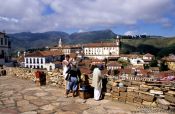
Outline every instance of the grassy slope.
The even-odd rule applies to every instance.
[[[133,39],[135,40],[131,39],[122,39],[121,42],[132,46],[137,47],[140,45],[149,45],[153,46],[157,48],[163,48],[171,46],[175,44],[175,38],[163,38],[159,39]]]

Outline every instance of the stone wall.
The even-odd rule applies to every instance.
[[[113,99],[114,100],[115,100],[126,103],[134,103],[146,106],[155,107],[159,107],[163,109],[175,110],[175,82],[151,82],[144,81],[146,82],[140,81],[132,81],[126,80],[128,81],[116,80],[118,81],[114,81],[112,85],[110,84],[107,85],[107,91],[111,96]],[[121,84],[122,86],[122,87],[120,86]]]
[[[7,73],[7,75],[14,76],[18,78],[29,80],[31,80],[35,82],[37,81],[37,79],[35,75],[35,73],[38,69],[21,68],[16,67],[8,67],[7,69],[6,67]],[[57,86],[61,88],[64,87],[64,79],[62,75],[61,74],[62,71],[57,69],[56,69],[53,71],[49,72],[45,70],[40,70],[38,71],[43,71],[46,75],[46,84],[48,85]]]

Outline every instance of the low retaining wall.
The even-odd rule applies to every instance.
[[[6,68],[7,72],[7,75],[14,76],[18,78],[29,80],[31,80],[35,82],[36,82],[37,78],[36,80],[35,72],[39,70],[37,69],[22,68],[14,67],[8,67]],[[38,71],[43,71],[46,75],[46,84],[49,85],[57,86],[62,88],[63,86],[64,88],[64,79],[62,75],[61,74],[62,71],[61,71],[57,69],[51,72],[49,72],[45,70],[40,70]]]

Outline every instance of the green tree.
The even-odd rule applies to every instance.
[[[154,59],[150,62],[149,66],[150,64],[150,67],[157,67],[158,65],[158,63],[156,59]]]
[[[160,63],[160,71],[165,71],[169,70],[168,65],[166,65],[165,61],[162,61],[161,65]]]

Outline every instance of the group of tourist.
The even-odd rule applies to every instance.
[[[69,55],[66,55],[65,60],[62,61],[63,69],[63,74],[65,81],[65,97],[68,97],[68,95],[71,91],[72,92],[72,96],[75,97],[78,93],[78,87],[81,74],[81,72],[78,66],[78,61],[77,63],[76,58],[71,59]],[[102,81],[103,77],[101,73],[101,69],[95,65],[93,71],[92,85],[94,88],[94,99],[98,101],[99,100],[100,100],[102,89]]]

